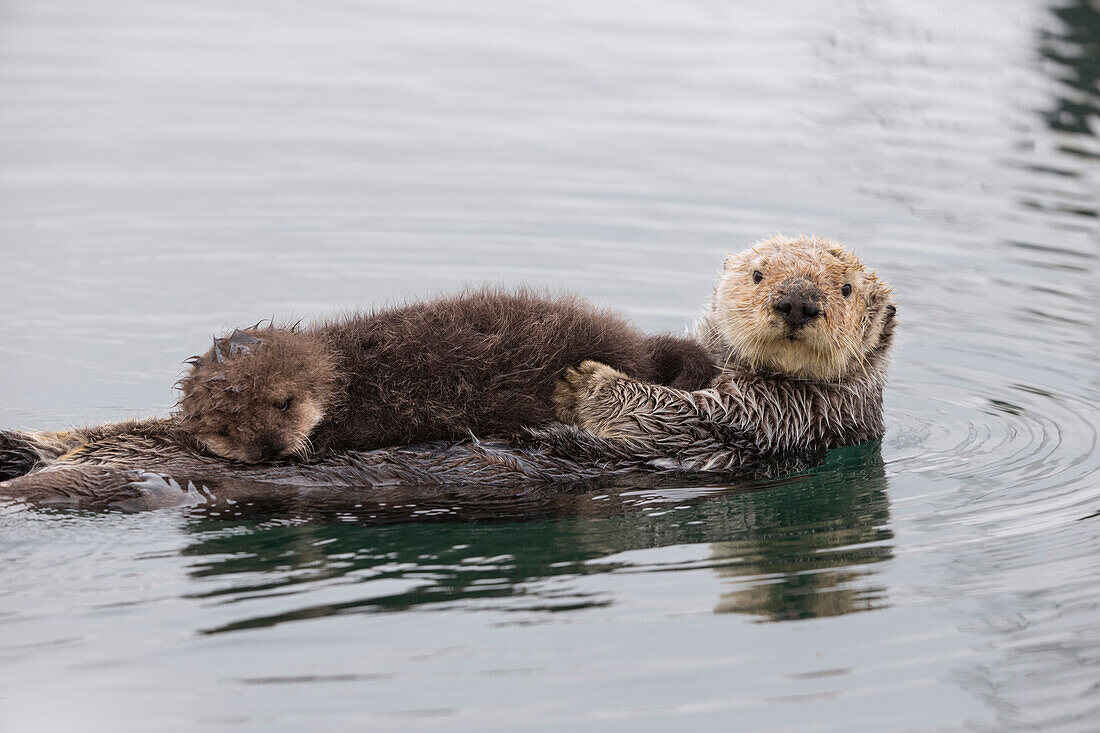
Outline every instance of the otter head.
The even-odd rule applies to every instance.
[[[790,238],[779,235],[762,241],[745,252],[729,256],[716,289],[709,320],[717,350],[725,350],[726,361],[755,369],[803,379],[837,380],[882,364],[892,339],[895,307],[890,287],[865,266],[852,251],[835,242],[817,236]]]
[[[337,390],[337,371],[332,353],[321,340],[310,334],[288,329],[254,327],[235,331],[228,337],[215,339],[212,348],[206,354],[192,358],[190,373],[179,381],[181,395],[178,402],[181,424],[193,437],[217,456],[246,463],[255,463],[291,455],[306,456],[310,449],[309,435],[331,407]]]

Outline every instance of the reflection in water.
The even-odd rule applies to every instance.
[[[618,496],[585,494],[574,497],[575,515],[565,518],[502,522],[421,522],[366,524],[297,524],[281,518],[258,522],[225,522],[197,516],[189,526],[195,541],[184,553],[201,559],[192,568],[192,577],[231,580],[199,596],[222,603],[302,594],[303,602],[277,612],[242,619],[209,631],[222,632],[345,613],[395,611],[434,604],[486,602],[505,611],[558,611],[612,604],[610,594],[591,594],[570,585],[568,578],[638,568],[626,553],[637,550],[711,544],[710,559],[703,563],[724,577],[737,576],[741,588],[723,599],[716,610],[752,613],[776,620],[839,614],[881,606],[884,589],[872,583],[870,565],[890,558],[886,481],[878,443],[832,452],[821,466],[802,474],[733,489],[628,490]],[[314,603],[319,588],[343,587],[338,602]],[[662,561],[661,570],[698,569],[700,562]],[[605,504],[616,508],[603,515],[596,508]],[[567,582],[544,583],[553,577]]]
[[[1097,100],[1100,93],[1100,12],[1091,0],[1079,0],[1067,5],[1054,7],[1050,10],[1063,24],[1064,32],[1043,31],[1041,35],[1040,51],[1043,56],[1061,67],[1057,76],[1064,86],[1056,107],[1043,115],[1049,126],[1055,131],[1088,134],[1093,134],[1092,126],[1096,124],[1100,109]]]
[[[892,531],[886,526],[889,520],[886,477],[880,451],[864,446],[835,451],[823,467],[796,484],[767,492],[738,497],[752,523],[739,537],[713,545],[712,557],[723,562],[719,574],[740,579],[738,589],[724,596],[716,611],[756,614],[775,621],[838,615],[884,607],[885,588],[870,581],[875,571],[867,566],[892,558]]]

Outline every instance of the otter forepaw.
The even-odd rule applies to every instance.
[[[29,436],[11,431],[0,431],[0,482],[24,475],[34,469],[40,461],[39,454],[35,449],[33,440]]]
[[[592,360],[586,360],[576,367],[569,367],[556,382],[552,398],[557,418],[563,422],[585,427],[584,415],[587,403],[595,398],[610,383],[626,376],[608,365]]]

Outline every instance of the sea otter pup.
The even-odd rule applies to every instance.
[[[696,335],[709,344],[722,372],[708,390],[687,391],[637,380],[593,359],[567,371],[556,387],[554,399],[559,419],[582,428],[584,434],[568,434],[576,449],[594,435],[629,453],[667,467],[710,470],[739,465],[746,461],[801,450],[825,449],[872,440],[882,435],[882,395],[897,312],[890,288],[850,250],[826,238],[776,236],[726,260],[709,312],[697,323]]]
[[[488,437],[546,425],[555,419],[550,398],[556,378],[568,367],[594,358],[641,380],[689,390],[705,387],[718,372],[708,351],[694,339],[664,335],[646,336],[609,311],[600,311],[574,297],[547,298],[525,291],[510,293],[482,290],[323,323],[306,329],[253,328],[216,340],[208,354],[193,359],[191,371],[180,383],[179,411],[183,428],[215,455],[250,464],[289,456],[308,457],[334,450],[365,449],[439,439],[456,439],[472,434]]]

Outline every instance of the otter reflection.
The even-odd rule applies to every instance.
[[[892,532],[887,526],[889,511],[884,467],[879,447],[859,446],[833,452],[826,463],[803,480],[762,494],[747,494],[735,498],[747,520],[747,529],[736,538],[713,544],[711,557],[723,563],[717,572],[724,578],[737,579],[738,588],[724,595],[715,611],[753,614],[774,621],[832,616],[884,607],[886,589],[874,582],[875,571],[867,566],[892,558]]]
[[[637,568],[621,553],[680,545],[708,545],[719,576],[738,580],[738,589],[723,597],[715,610],[757,614],[767,619],[801,618],[865,610],[882,605],[885,589],[874,582],[873,564],[890,558],[886,482],[878,443],[832,452],[814,468],[795,474],[707,487],[650,483],[568,492],[556,500],[528,497],[526,507],[499,498],[495,517],[484,503],[477,515],[446,515],[425,507],[392,507],[380,516],[348,512],[329,515],[329,523],[305,522],[297,512],[249,513],[249,519],[211,519],[200,512],[187,525],[195,541],[184,553],[196,559],[191,573],[197,579],[217,578],[216,589],[196,596],[238,601],[241,617],[207,632],[217,633],[340,614],[394,611],[438,604],[475,602],[508,611],[559,611],[614,604],[613,594],[570,583],[567,578]],[[339,601],[316,604],[310,591],[319,583],[331,588],[334,582],[342,587]],[[277,596],[282,610],[273,612],[267,598]],[[698,569],[697,561],[682,568]]]
[[[1100,88],[1100,10],[1089,0],[1080,0],[1066,4],[1060,3],[1049,10],[1062,24],[1061,32],[1040,31],[1039,51],[1042,56],[1057,66],[1056,78],[1061,91],[1053,108],[1043,112],[1043,116],[1050,128],[1056,131],[1092,135],[1095,123],[1100,114],[1100,105],[1097,101],[1097,93]]]

